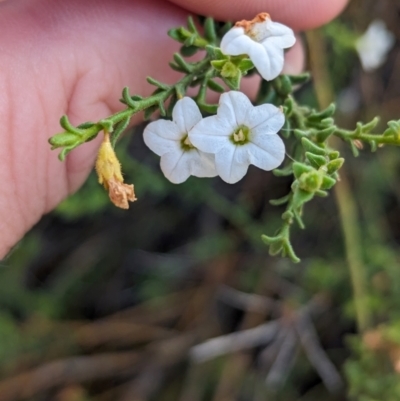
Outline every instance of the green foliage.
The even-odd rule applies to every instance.
[[[374,350],[369,348],[361,338],[354,336],[348,341],[355,355],[345,363],[345,370],[349,383],[349,395],[357,400],[368,401],[376,401],[380,400],[395,401],[400,398],[400,383],[398,377],[398,372],[395,371],[394,362],[390,354],[394,349],[389,349],[381,348]],[[394,322],[393,326],[385,327],[383,331],[389,330],[389,332],[397,331],[399,327],[399,322]],[[373,333],[379,335],[379,332]]]

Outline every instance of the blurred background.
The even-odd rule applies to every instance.
[[[302,261],[298,264],[270,255],[260,239],[261,233],[272,234],[279,225],[282,208],[269,205],[269,200],[286,195],[292,181],[252,167],[241,182],[231,186],[218,179],[197,179],[193,177],[179,187],[168,182],[159,171],[159,158],[146,148],[141,137],[142,125],[125,137],[117,148],[128,182],[133,182],[138,199],[127,212],[114,208],[93,173],[82,189],[39,222],[0,265],[0,401],[307,401],[327,400],[400,401],[400,150],[386,147],[374,153],[364,148],[356,159],[344,145],[341,149],[346,159],[341,190],[325,199],[315,199],[305,207],[306,230],[293,230],[293,244]],[[400,0],[353,0],[341,17],[323,28],[303,35],[316,88],[308,83],[296,93],[302,101],[315,106],[337,100],[336,124],[352,130],[357,121],[367,121],[380,114],[380,131],[388,120],[400,118]],[[382,66],[365,72],[353,43],[376,20],[382,20],[396,38]],[[360,309],[366,323],[362,334],[357,325]],[[354,300],[354,290],[362,296]]]

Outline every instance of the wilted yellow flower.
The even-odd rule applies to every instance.
[[[103,185],[108,192],[111,200],[116,206],[124,209],[128,209],[129,205],[128,201],[134,202],[136,199],[134,192],[134,186],[123,183],[123,177],[121,171],[121,165],[112,147],[108,133],[105,133],[103,142],[99,149],[95,167],[99,178],[99,183]]]

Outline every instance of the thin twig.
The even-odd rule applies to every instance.
[[[191,359],[196,363],[201,363],[225,354],[236,352],[241,350],[250,349],[267,343],[272,340],[276,334],[279,327],[279,321],[272,321],[251,329],[241,331],[211,339],[201,344],[195,346],[191,349],[190,354]]]
[[[85,356],[73,357],[48,363],[32,370],[4,380],[0,382],[0,401],[16,401],[26,399],[30,399],[39,394],[52,388],[72,383],[79,383],[96,380],[114,377],[126,374],[132,374],[134,370],[138,365],[141,356],[136,352],[122,352],[120,353],[112,353],[89,356]]]
[[[227,286],[221,286],[217,294],[217,296],[224,302],[239,309],[249,312],[254,312],[262,314],[266,314],[273,309],[280,309],[280,302],[279,302],[267,297],[255,294],[251,294],[243,292]]]
[[[320,376],[325,385],[329,391],[334,392],[338,391],[343,385],[342,380],[336,368],[330,360],[321,345],[316,331],[312,322],[308,314],[306,313],[301,313],[295,323],[295,327],[301,343],[306,354],[309,360]]]

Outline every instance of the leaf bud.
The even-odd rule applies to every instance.
[[[344,162],[344,158],[339,158],[332,160],[326,165],[328,174],[332,174],[339,170],[342,166]]]
[[[299,188],[307,192],[312,192],[312,193],[320,189],[321,186],[323,182],[323,175],[319,172],[315,170],[307,173],[303,173],[298,180],[299,182]]]

